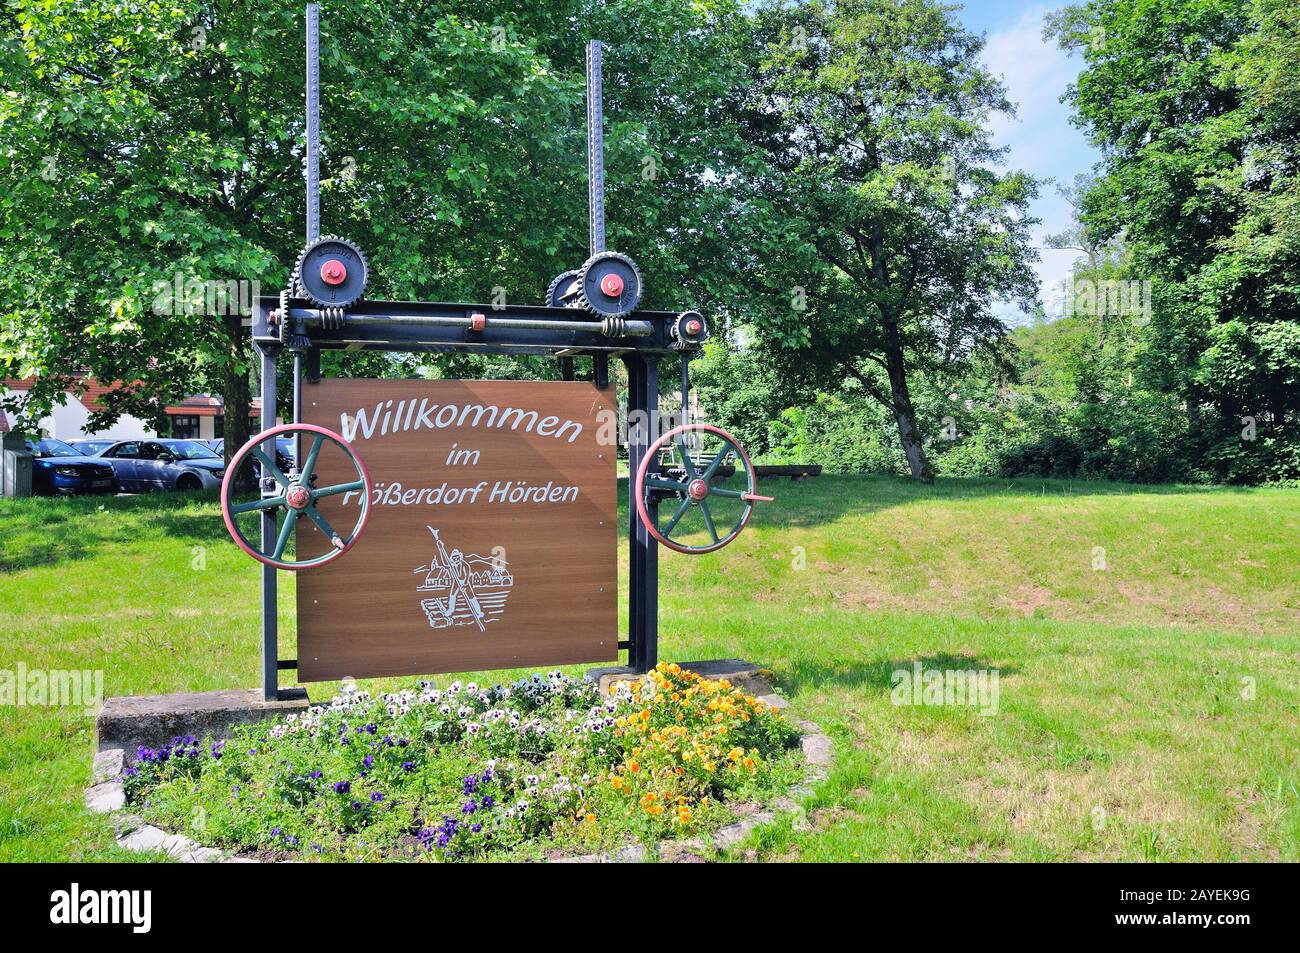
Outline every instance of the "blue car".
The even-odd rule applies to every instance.
[[[158,489],[182,491],[219,488],[224,474],[224,460],[201,441],[177,439],[120,440],[104,450],[96,460],[110,464],[116,476],[118,487],[125,492],[141,492]]]
[[[116,489],[115,473],[105,460],[90,456],[62,441],[53,438],[26,442],[26,447],[33,457],[32,480],[34,493],[48,495],[64,495],[84,493],[113,493]]]

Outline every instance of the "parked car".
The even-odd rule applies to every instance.
[[[67,443],[88,456],[98,456],[104,450],[113,445],[116,441],[112,439],[96,438],[81,438],[67,441]]]
[[[284,437],[276,437],[277,453],[277,463],[283,472],[287,473],[292,466],[295,454],[292,438]],[[224,456],[224,439],[217,439],[204,442],[219,456]]]
[[[86,455],[80,450],[60,440],[52,438],[26,442],[26,448],[33,456],[32,479],[33,493],[41,494],[112,493],[116,490],[114,469],[107,462],[99,458]]]
[[[224,471],[224,460],[201,441],[173,439],[119,441],[104,450],[98,459],[111,464],[120,489],[130,492],[140,492],[157,489],[172,490],[214,489],[220,486]]]

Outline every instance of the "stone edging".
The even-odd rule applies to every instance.
[[[256,863],[261,861],[234,855],[227,851],[204,846],[183,835],[171,834],[124,811],[125,796],[121,778],[126,755],[122,748],[107,748],[95,754],[90,785],[84,792],[86,808],[93,812],[115,815],[116,841],[120,847],[134,851],[159,851],[182,863]],[[759,810],[739,821],[697,838],[662,842],[657,847],[658,860],[665,862],[688,862],[706,859],[711,850],[725,850],[740,842],[757,828],[787,814],[794,815],[796,829],[806,825],[803,808],[795,799],[811,795],[815,783],[825,780],[834,761],[834,746],[816,723],[800,720],[797,725],[803,733],[799,741],[806,764],[804,779],[765,810]],[[649,855],[644,845],[632,844],[609,853],[558,857],[550,861],[557,863],[612,863],[645,861]],[[786,709],[789,703],[777,694],[767,694],[758,699],[775,708]]]
[[[116,841],[119,846],[132,851],[160,851],[183,863],[240,862],[221,850],[204,846],[183,835],[169,833],[157,827],[145,823],[141,818],[123,811],[125,798],[121,777],[125,761],[125,753],[123,748],[106,748],[96,753],[93,761],[91,784],[85,791],[85,806],[92,812],[113,814],[116,833]]]

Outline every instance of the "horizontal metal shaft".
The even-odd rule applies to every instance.
[[[479,331],[487,327],[513,329],[575,331],[604,334],[613,337],[647,337],[653,334],[652,322],[643,320],[611,319],[584,321],[575,321],[506,317],[492,317],[483,312],[477,326],[474,317],[456,317],[450,316],[369,314],[348,312],[343,315],[342,326],[357,325],[435,327],[456,327]],[[317,309],[289,308],[289,315],[292,320],[299,320],[311,326],[325,323],[323,312]]]

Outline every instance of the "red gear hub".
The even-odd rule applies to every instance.
[[[623,293],[624,287],[624,281],[620,275],[612,273],[604,276],[600,282],[600,289],[607,297],[614,298],[618,298]]]
[[[306,487],[299,485],[294,485],[288,489],[285,495],[285,501],[288,506],[296,510],[301,510],[306,508],[311,502],[311,496],[310,492]]]
[[[700,334],[702,330],[702,323],[696,319],[686,321],[685,328],[686,333],[691,336],[696,336]]]
[[[347,269],[343,262],[337,259],[329,259],[321,265],[320,274],[323,281],[330,285],[335,286],[342,284],[347,278]]]

